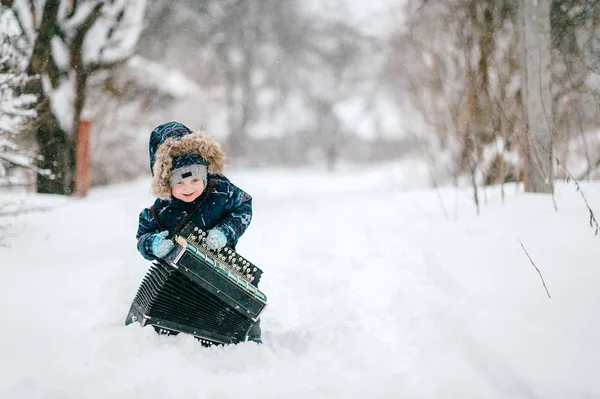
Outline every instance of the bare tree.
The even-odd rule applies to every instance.
[[[338,105],[352,95],[372,96],[367,80],[373,81],[373,58],[361,58],[371,41],[348,24],[317,18],[306,13],[304,3],[299,1],[261,0],[242,1],[238,0],[177,0],[170,2],[158,0],[150,5],[148,29],[141,41],[141,54],[183,70],[208,92],[212,91],[211,103],[201,105],[204,110],[209,108],[224,116],[220,122],[228,135],[226,144],[233,159],[248,159],[254,154],[248,154],[253,133],[275,132],[280,139],[282,150],[290,152],[316,151],[330,158],[330,166],[340,153],[344,140]],[[158,37],[168,43],[163,49],[155,43]],[[203,50],[190,55],[189,45],[193,45]],[[186,26],[185,35],[172,25]],[[296,113],[305,117],[296,118]]]
[[[258,101],[261,93],[269,91],[272,104],[279,100],[282,104],[281,93],[287,93],[296,76],[297,67],[307,46],[311,45],[311,25],[303,16],[299,2],[283,2],[275,0],[203,0],[199,1],[181,0],[167,2],[159,0],[150,6],[148,29],[141,43],[142,53],[151,58],[169,65],[175,60],[178,67],[207,90],[220,89],[221,110],[225,110],[229,152],[236,158],[245,156],[250,126],[261,118]],[[174,22],[186,25],[186,35],[171,27]],[[200,53],[189,54],[188,45],[203,49]],[[163,46],[156,46],[156,37],[161,37]],[[270,104],[265,108],[277,106]]]
[[[420,133],[436,150],[447,154],[453,160],[452,173],[455,179],[462,175],[468,176],[472,184],[475,204],[479,204],[481,200],[477,186],[501,176],[501,183],[508,176],[504,171],[505,156],[511,148],[512,126],[508,126],[508,122],[515,124],[515,120],[504,115],[519,98],[508,75],[515,69],[510,55],[514,53],[515,42],[505,39],[514,28],[508,21],[516,19],[505,1],[481,1],[475,2],[455,0],[447,2],[432,3],[424,2],[420,6],[409,9],[409,23],[405,31],[398,34],[394,40],[395,54],[390,58],[389,71],[391,82],[406,90],[410,97],[412,105],[419,111],[432,130],[431,134]]]
[[[346,23],[336,22],[317,27],[319,39],[314,48],[315,60],[310,71],[306,73],[302,91],[306,97],[315,116],[315,126],[312,141],[323,151],[328,169],[333,171],[345,142],[348,138],[348,134],[342,131],[342,125],[335,108],[350,96],[360,90],[361,74],[361,56],[368,54],[366,50],[372,43]]]
[[[545,0],[545,19],[528,26],[534,28],[543,22],[546,44],[541,47],[545,51],[543,60],[539,55],[529,65],[539,73],[525,81],[529,84],[538,84],[537,96],[544,95],[543,100],[531,98],[532,106],[544,107],[544,112],[525,113],[524,58],[518,57],[525,42],[520,42],[522,29],[518,0],[453,0],[441,2],[422,1],[408,4],[406,29],[399,31],[392,41],[397,50],[389,63],[389,81],[408,92],[413,107],[422,115],[432,132],[422,136],[434,147],[453,156],[455,176],[466,175],[478,179],[479,184],[500,183],[506,180],[532,180],[524,173],[530,148],[529,138],[536,142],[536,164],[545,166],[544,182],[551,182],[550,149],[567,145],[576,133],[600,125],[600,114],[597,109],[598,95],[594,84],[596,59],[600,59],[600,51],[594,51],[600,18],[600,3],[581,0]],[[558,132],[551,146],[548,136],[529,136],[527,120],[529,116],[542,123],[545,132]],[[588,165],[593,165],[597,158],[590,152]],[[528,8],[543,3],[526,1]],[[535,44],[531,43],[526,47],[532,51]]]
[[[146,0],[122,0],[118,1],[98,0],[81,1],[67,0],[50,0],[31,2],[24,0],[13,0],[12,8],[21,29],[21,33],[31,46],[27,71],[30,76],[41,76],[39,80],[28,85],[27,92],[38,96],[37,110],[38,115],[31,127],[36,139],[40,153],[38,167],[53,172],[47,176],[40,176],[37,181],[37,191],[43,193],[71,194],[74,188],[75,154],[79,122],[85,102],[87,81],[90,76],[101,70],[110,68],[126,60],[132,53],[142,26],[141,22]]]

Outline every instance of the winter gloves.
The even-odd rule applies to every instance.
[[[154,255],[158,258],[162,258],[166,256],[173,248],[174,244],[171,240],[167,239],[168,231],[164,231],[154,235],[151,244],[151,250]]]
[[[171,240],[167,239],[168,231],[164,231],[158,234],[154,234],[151,243],[151,248],[152,254],[158,258],[163,258],[174,248],[174,244]],[[227,239],[224,233],[215,227],[208,232],[206,239],[206,246],[211,250],[217,250],[224,247],[227,243]]]
[[[215,250],[219,249],[223,247],[227,244],[227,239],[224,233],[220,230],[216,228],[212,228],[208,233],[206,239],[206,244],[207,248],[211,250]]]

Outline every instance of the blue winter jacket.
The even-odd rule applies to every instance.
[[[197,199],[189,203],[173,198],[166,200],[157,199],[154,204],[165,229],[172,233],[173,229],[202,201],[204,201],[191,219],[198,227],[205,231],[217,227],[227,236],[227,246],[234,247],[251,222],[252,214],[252,199],[250,195],[233,184],[223,175],[209,174],[206,189]],[[153,234],[159,232],[158,224],[149,208],[145,208],[140,214],[137,235],[137,248],[144,258],[151,260],[157,259],[150,250]]]

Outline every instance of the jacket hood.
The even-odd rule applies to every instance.
[[[152,192],[160,199],[171,199],[171,188],[169,182],[174,158],[188,154],[199,154],[206,162],[209,173],[222,174],[227,161],[226,156],[219,143],[212,137],[202,131],[193,132],[185,126],[177,122],[170,122],[155,128],[151,134],[149,146],[151,168],[153,177],[152,184]]]

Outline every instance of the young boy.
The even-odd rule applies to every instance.
[[[190,212],[194,212],[191,219],[198,227],[207,232],[206,244],[209,249],[217,249],[227,246],[233,248],[250,223],[252,216],[252,197],[233,184],[221,174],[226,162],[226,157],[219,144],[211,137],[202,132],[193,132],[179,122],[170,122],[157,127],[152,131],[149,143],[150,165],[152,173],[152,191],[158,197],[154,203],[155,210],[164,229],[162,232],[151,208],[144,209],[140,214],[137,235],[137,248],[144,258],[153,260],[165,257],[174,248],[174,243],[166,238]],[[261,344],[261,331],[259,321],[250,330],[248,339]]]

